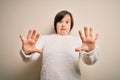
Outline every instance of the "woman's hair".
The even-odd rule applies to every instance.
[[[54,20],[54,27],[56,34],[57,32],[57,31],[56,27],[57,23],[63,19],[65,15],[68,15],[66,14],[70,15],[71,21],[71,25],[70,32],[72,30],[74,23],[73,18],[71,13],[65,10],[58,12],[55,17]]]

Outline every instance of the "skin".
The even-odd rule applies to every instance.
[[[42,50],[37,49],[35,46],[35,45],[37,41],[40,36],[40,34],[34,29],[30,29],[28,32],[27,38],[25,38],[21,35],[20,34],[20,38],[22,42],[22,47],[23,51],[27,54],[30,54],[34,52],[37,52],[41,54],[42,52]]]
[[[93,29],[91,27],[89,28],[85,26],[84,29],[84,31],[79,30],[79,34],[82,41],[82,46],[79,47],[74,50],[77,52],[83,50],[87,52],[88,52],[94,49],[95,48],[95,44],[98,37],[98,34],[94,35],[93,33]],[[40,34],[34,29],[30,29],[28,32],[27,38],[25,38],[21,35],[20,34],[20,38],[22,42],[22,47],[23,51],[27,54],[30,54],[34,52],[37,52],[41,54],[43,53],[43,51],[36,48],[35,45],[37,41],[40,36]],[[70,16],[67,14],[66,14],[63,19],[59,22],[58,22],[56,26],[57,28],[57,34],[59,35],[66,36],[64,35],[69,35],[70,32],[71,20]]]
[[[77,50],[77,52],[82,50],[88,52],[94,49],[95,47],[96,40],[97,40],[99,35],[98,34],[94,35],[93,32],[93,28],[91,27],[89,28],[85,26],[84,28],[84,32],[83,33],[80,29],[79,32],[79,34],[82,41],[82,46],[80,46],[80,47],[75,49],[76,52]]]

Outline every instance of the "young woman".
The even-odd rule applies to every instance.
[[[22,42],[22,46],[21,55],[25,62],[26,61],[37,60],[40,55],[43,54],[42,57],[42,65],[41,76],[41,80],[81,80],[81,76],[79,66],[80,61],[79,63],[80,56],[84,63],[91,65],[90,64],[96,63],[98,56],[98,50],[95,45],[96,41],[98,37],[98,34],[94,35],[93,33],[93,29],[92,28],[84,27],[84,32],[80,31],[79,32],[80,38],[74,37],[70,35],[70,31],[72,30],[74,22],[73,23],[73,18],[71,13],[65,10],[62,11],[61,11],[55,16],[54,23],[54,27],[56,34],[48,35],[43,36],[39,37],[40,36],[36,30],[32,29],[30,29],[28,33],[27,38],[25,38],[21,35],[20,34],[20,38]]]

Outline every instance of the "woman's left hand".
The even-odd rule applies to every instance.
[[[91,28],[86,27],[84,27],[84,34],[80,29],[79,34],[82,41],[82,43],[81,47],[75,49],[76,52],[81,51],[81,50],[84,51],[88,52],[94,49],[95,48],[95,44],[98,37],[98,34],[94,35],[93,33],[93,29],[90,27]]]

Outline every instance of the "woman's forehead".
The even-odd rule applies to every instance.
[[[62,20],[71,20],[71,18],[69,14],[66,14],[63,18]]]

